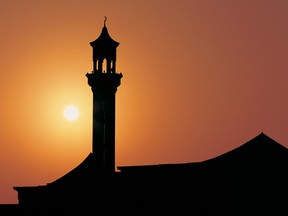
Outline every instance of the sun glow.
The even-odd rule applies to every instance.
[[[77,107],[72,105],[71,105],[67,107],[66,108],[64,111],[64,115],[67,120],[72,121],[76,120],[79,116],[79,111]]]

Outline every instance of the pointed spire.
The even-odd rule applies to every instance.
[[[108,30],[106,26],[107,17],[105,15],[104,17],[104,25],[101,32],[100,36],[95,40],[91,42],[90,41],[90,45],[94,48],[96,48],[98,46],[102,48],[106,46],[107,47],[117,47],[119,44],[120,43],[116,41],[111,38],[108,32]]]

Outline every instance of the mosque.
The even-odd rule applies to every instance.
[[[182,215],[208,215],[217,214],[226,215],[255,214],[288,215],[287,201],[288,187],[288,149],[263,133],[258,134],[239,147],[216,157],[204,161],[178,164],[162,164],[138,166],[125,166],[115,167],[115,97],[123,75],[117,72],[116,65],[116,51],[119,44],[109,34],[105,19],[103,28],[98,38],[90,43],[93,53],[93,72],[85,74],[93,95],[93,117],[92,152],[76,167],[58,179],[45,185],[29,186],[15,186],[18,196],[17,212],[21,215],[94,215],[112,214],[127,215],[154,214],[163,215],[167,214]]]

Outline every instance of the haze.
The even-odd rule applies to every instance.
[[[116,166],[172,163],[197,162],[215,157],[239,146],[263,132],[284,146],[288,147],[287,125],[288,121],[287,81],[288,19],[288,1],[282,0],[196,0],[158,1],[146,0],[102,1],[34,0],[20,1],[2,0],[0,11],[1,40],[0,119],[0,203],[17,203],[17,195],[12,186],[29,186],[46,184],[62,176],[79,164],[92,150],[92,93],[87,83],[86,73],[92,71],[92,49],[89,44],[98,37],[103,26],[104,16],[108,18],[106,23],[110,36],[121,44],[117,49],[117,72],[124,74],[116,95]],[[63,116],[63,110],[70,104],[76,105],[81,113],[77,121],[67,121]]]

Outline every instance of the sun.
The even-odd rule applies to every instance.
[[[66,107],[64,111],[64,115],[67,120],[72,121],[76,120],[79,116],[79,111],[77,107],[73,105],[70,105]]]

